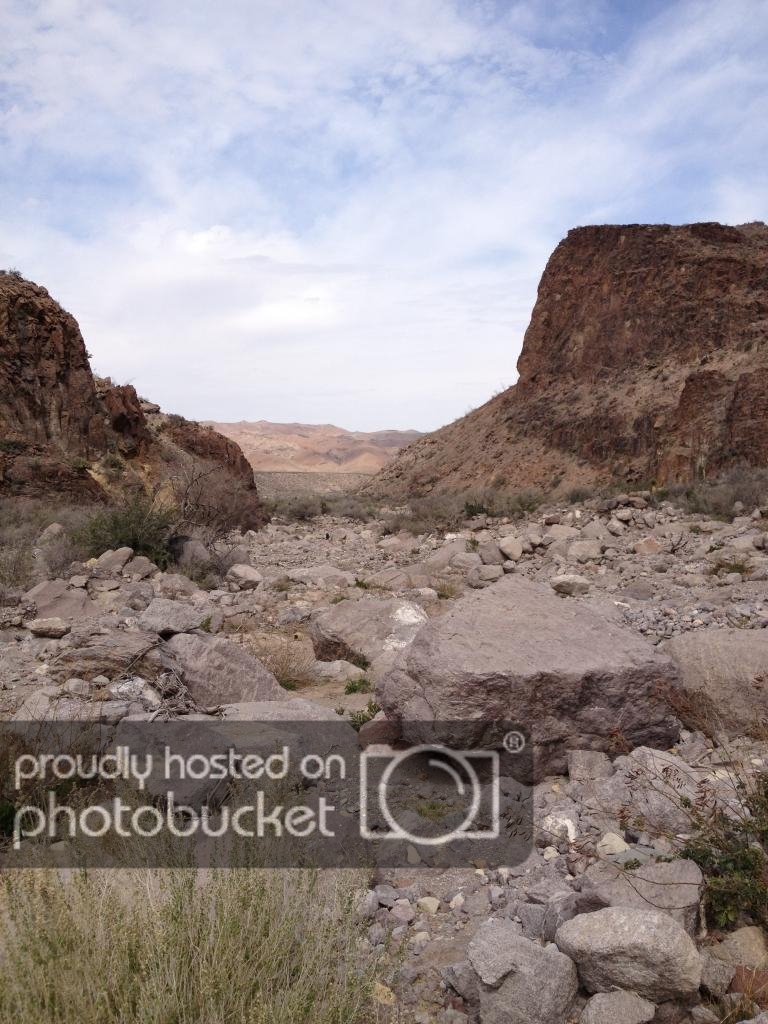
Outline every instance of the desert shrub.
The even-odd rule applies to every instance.
[[[373,691],[373,683],[365,677],[361,678],[356,680],[352,680],[348,682],[345,688],[345,694],[350,695],[358,693],[368,693]]]
[[[753,779],[735,778],[734,785],[740,800],[739,812],[734,813],[705,801],[693,801],[690,806],[692,833],[682,849],[682,855],[696,862],[705,876],[705,898],[710,917],[720,928],[734,923],[744,911],[763,925],[768,924],[768,773],[762,773]]]
[[[67,882],[54,872],[14,871],[0,879],[0,1019],[21,1024],[126,1024],[129,1020],[144,1024],[248,1022],[252,1024],[360,1024],[372,1020],[373,960],[359,950],[360,924],[354,913],[355,896],[361,884],[360,873],[235,869],[205,873],[179,869],[164,871],[109,871],[78,874]]]
[[[8,438],[0,438],[0,453],[13,454],[11,455],[19,454],[28,448],[27,442],[21,440]]]
[[[321,506],[323,513],[343,518],[348,518],[360,522],[367,522],[376,517],[376,508],[373,502],[364,500],[358,496],[349,494],[332,494],[321,497]]]
[[[8,546],[0,545],[0,586],[26,589],[31,580],[33,561],[32,547],[30,543],[16,544]]]
[[[139,491],[127,493],[111,506],[96,512],[76,534],[76,540],[82,545],[89,556],[97,556],[107,550],[130,546],[136,554],[145,555],[162,568],[166,568],[170,561],[169,540],[176,521],[176,511],[164,504],[155,497]]]
[[[323,514],[323,500],[317,495],[305,494],[278,498],[267,503],[267,509],[270,514],[290,522],[304,522],[309,521]]]
[[[350,723],[355,730],[359,731],[363,725],[372,720],[381,709],[379,705],[374,701],[370,700],[365,709],[351,713],[349,719]]]
[[[733,925],[744,913],[763,926],[768,925],[768,771],[754,773],[733,756],[727,774],[711,780],[698,777],[670,764],[654,769],[641,764],[632,772],[630,788],[638,791],[622,813],[623,825],[667,840],[679,856],[693,860],[700,868],[704,877],[704,901],[709,920],[721,927]],[[686,826],[674,832],[664,823],[663,805],[666,801],[675,811],[674,819],[679,820],[681,811]],[[651,791],[656,808],[654,813],[641,811],[645,804],[642,791]]]
[[[31,583],[34,566],[33,550],[35,540],[45,528],[55,522],[59,522],[66,530],[65,535],[46,545],[44,552],[45,563],[50,572],[57,574],[82,555],[82,549],[73,536],[83,520],[85,515],[84,509],[66,506],[53,507],[50,502],[43,499],[20,497],[0,499],[0,585],[23,588]]]
[[[444,600],[448,600],[457,598],[461,596],[462,590],[461,584],[458,581],[446,579],[441,579],[437,581],[435,589],[439,599]]]
[[[116,452],[111,452],[106,455],[102,461],[102,468],[107,479],[113,482],[119,479],[125,472],[125,463],[121,456]]]
[[[276,644],[265,651],[258,654],[259,659],[272,673],[283,687],[290,690],[306,687],[316,681],[312,670],[315,662],[314,656],[304,645],[286,637],[279,640]]]
[[[205,544],[211,544],[235,530],[258,529],[264,522],[264,512],[255,490],[244,481],[227,472],[218,466],[213,466],[190,459],[183,459],[168,476],[168,484],[178,511],[175,525],[177,532],[188,532],[198,536]]]
[[[733,506],[739,501],[748,513],[757,507],[768,505],[768,470],[754,467],[740,466],[731,470],[715,481],[668,485],[664,490],[664,496],[687,511],[711,516],[718,519],[729,520],[733,517]]]
[[[574,504],[581,503],[595,496],[595,491],[585,487],[574,487],[567,492],[566,499],[569,504]]]

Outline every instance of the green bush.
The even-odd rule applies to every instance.
[[[720,927],[731,925],[745,912],[764,925],[768,925],[768,773],[762,773],[749,783],[740,779],[736,780],[735,787],[741,803],[741,811],[728,813],[721,807],[703,806],[691,803],[692,834],[682,850],[682,855],[696,862],[705,876],[705,899],[710,918]]]
[[[130,546],[137,555],[145,555],[162,568],[166,568],[171,558],[168,543],[175,521],[175,512],[144,493],[128,493],[116,504],[93,515],[77,533],[76,538],[82,545],[89,556],[98,556],[107,550]]]
[[[381,709],[379,705],[374,701],[370,700],[366,708],[354,713],[350,714],[350,723],[355,730],[359,731],[363,725],[372,720]]]

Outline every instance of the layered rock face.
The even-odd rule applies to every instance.
[[[584,227],[572,230],[554,251],[544,272],[518,364],[519,382],[472,413],[413,444],[378,475],[371,490],[389,494],[422,494],[482,485],[554,489],[610,481],[682,481],[711,477],[737,464],[768,466],[768,227],[761,223],[730,227],[712,223],[682,226],[646,225]]]
[[[105,498],[105,490],[120,489],[120,480],[105,471],[105,459],[118,462],[126,483],[158,484],[174,460],[188,458],[221,471],[253,493],[248,526],[263,520],[250,467],[238,445],[207,427],[173,416],[163,416],[157,407],[141,400],[132,385],[116,386],[108,379],[94,378],[77,321],[50,296],[45,288],[11,274],[0,274],[0,493],[36,495],[53,494],[79,500]]]

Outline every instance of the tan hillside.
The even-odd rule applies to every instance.
[[[354,474],[374,474],[394,458],[399,450],[421,436],[417,431],[384,430],[370,433],[349,431],[329,424],[311,425],[296,423],[274,423],[261,420],[256,422],[210,423],[214,429],[235,441],[242,449],[254,469],[260,472],[300,472]]]

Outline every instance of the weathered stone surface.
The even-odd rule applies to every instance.
[[[576,596],[588,594],[590,587],[589,580],[582,576],[573,574],[563,574],[551,578],[550,585],[554,591],[565,596]]]
[[[502,919],[486,921],[479,929],[468,945],[468,959],[484,984],[495,988],[510,971],[514,969],[516,963],[517,949],[514,942],[520,935],[520,927],[511,921]]]
[[[221,637],[205,635],[178,634],[167,641],[167,649],[181,667],[183,679],[193,698],[203,706],[259,701],[278,701],[286,699],[286,693],[265,666],[241,647]]]
[[[671,639],[664,648],[678,665],[682,687],[692,702],[692,713],[697,719],[691,724],[701,728],[707,725],[715,732],[726,732],[732,737],[754,734],[768,718],[768,687],[765,683],[768,670],[768,630],[720,629],[701,629]]]
[[[154,598],[138,619],[139,628],[165,636],[180,633],[184,633],[201,627],[206,621],[210,621],[212,614],[212,609],[207,605],[196,606],[189,604],[164,598]]]
[[[39,618],[25,622],[25,628],[31,632],[34,636],[49,638],[60,638],[66,635],[70,631],[71,627],[61,618]]]
[[[613,775],[613,767],[607,755],[599,751],[585,750],[568,750],[567,755],[567,771],[571,781],[580,783],[609,778]]]
[[[24,594],[23,600],[36,605],[38,618],[61,618],[67,620],[74,620],[82,618],[94,613],[95,609],[93,603],[83,589],[70,589],[64,580],[56,579],[41,582]]]
[[[408,645],[427,620],[425,612],[415,603],[395,598],[381,600],[367,597],[354,602],[343,602],[321,611],[311,622],[310,632],[316,655],[321,660],[344,660],[359,663],[391,664]]]
[[[225,704],[222,709],[222,720],[229,721],[279,722],[284,721],[313,722],[331,721],[339,723],[342,719],[332,710],[305,699],[304,698],[253,701]],[[350,725],[350,736],[355,732]]]
[[[705,769],[690,766],[681,758],[669,751],[640,747],[614,761],[614,774],[609,778],[595,781],[590,784],[582,799],[584,810],[596,819],[616,822],[625,817],[633,827],[654,832],[679,834],[690,830],[690,815],[683,804],[697,800],[698,786],[705,781],[712,782]],[[727,793],[730,782],[724,778],[722,784]]]
[[[148,664],[148,656],[161,644],[158,634],[141,631],[114,631],[104,635],[98,634],[88,637],[83,645],[60,653],[51,664],[50,673],[53,678],[64,680],[75,677],[89,681],[100,674],[111,680],[130,671],[133,675],[139,673],[147,678],[154,678],[161,666],[157,664]]]
[[[355,583],[355,575],[329,564],[321,564],[300,569],[290,570],[286,573],[292,581],[322,588],[327,588],[351,586]]]
[[[617,991],[606,993],[598,993],[590,998],[581,1015],[580,1024],[646,1024],[654,1019],[656,1008],[654,1004],[632,992]]]
[[[509,576],[497,584],[458,600],[448,613],[424,626],[387,676],[377,686],[377,700],[389,717],[403,722],[406,737],[418,742],[425,733],[419,722],[486,718],[524,721],[532,730],[539,773],[565,771],[567,749],[610,749],[617,721],[628,741],[668,746],[677,736],[676,722],[656,693],[659,686],[675,682],[675,666],[635,634],[581,603],[564,601],[544,586]],[[458,725],[451,728],[452,736],[470,744],[483,742],[484,737]]]
[[[84,722],[114,725],[131,713],[132,708],[141,708],[140,704],[134,705],[128,700],[85,701],[66,695],[54,688],[48,687],[37,691],[26,700],[12,718],[13,722],[17,724],[36,722]]]
[[[633,991],[645,998],[658,1002],[692,996],[698,990],[701,978],[701,962],[694,943],[680,925],[664,913],[624,907],[614,907],[592,913],[582,914],[563,924],[558,930],[555,941],[559,949],[575,961],[583,987],[589,992],[608,992],[615,988]]]
[[[671,915],[691,936],[696,934],[699,916],[699,902],[703,881],[701,870],[693,861],[680,859],[672,861],[646,864],[634,870],[622,870],[609,863],[597,862],[588,869],[583,878],[579,904],[585,909],[613,906],[627,906],[650,910],[661,910]]]
[[[507,926],[512,923],[492,919],[480,927],[473,942],[484,942],[486,953],[481,962],[476,946],[475,956],[487,977],[498,979],[492,984],[481,984],[479,995],[481,1024],[564,1024],[578,988],[575,966],[570,959],[552,948],[544,948],[518,934],[512,934]],[[494,964],[492,941],[496,930],[503,931]]]
[[[105,551],[97,558],[93,568],[94,574],[103,576],[112,574],[121,571],[133,556],[133,549],[129,547],[123,547],[118,549]]]
[[[249,565],[243,564],[235,564],[228,569],[226,576],[226,581],[233,583],[242,590],[255,589],[262,582],[263,578],[262,574],[256,569]]]
[[[736,966],[726,961],[711,955],[708,949],[704,949],[699,952],[702,964],[702,972],[701,987],[703,991],[716,999],[721,998],[727,992],[736,971]]]
[[[761,969],[768,966],[768,945],[764,931],[756,926],[741,927],[730,934],[721,942],[708,948],[708,952],[714,957],[736,967],[744,967],[752,969]]]
[[[508,536],[502,538],[499,542],[499,547],[505,558],[516,562],[521,559],[523,552],[523,542],[518,536]]]

